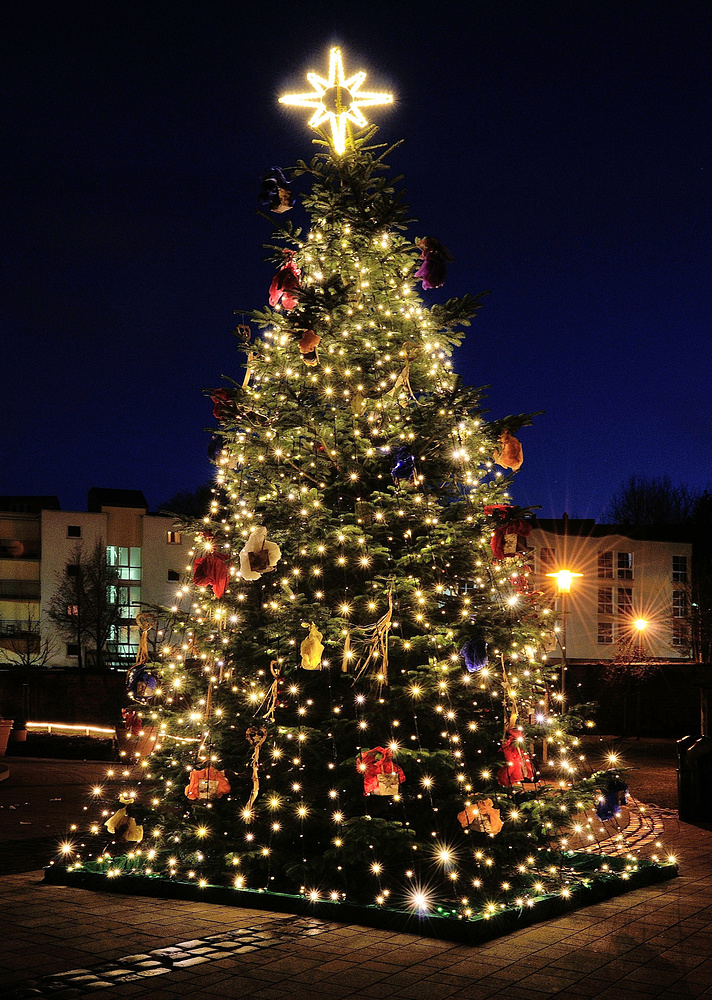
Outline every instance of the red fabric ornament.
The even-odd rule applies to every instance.
[[[506,428],[499,434],[499,440],[501,445],[501,449],[494,448],[494,462],[504,468],[509,468],[516,472],[523,463],[523,450],[520,441],[515,437]]]
[[[534,781],[535,779],[533,767],[528,753],[519,741],[523,735],[523,731],[519,728],[508,729],[502,744],[502,750],[505,760],[505,765],[498,771],[497,778],[499,784],[506,787],[525,781]]]
[[[405,781],[405,775],[402,769],[393,761],[392,751],[388,748],[379,747],[364,751],[359,756],[359,770],[364,774],[364,794],[384,795],[388,796],[397,794],[399,785]]]
[[[297,304],[300,287],[300,272],[290,255],[283,265],[275,275],[272,280],[269,293],[269,304],[274,307],[280,306],[287,311],[294,309]]]
[[[121,711],[125,729],[127,733],[133,736],[138,735],[143,727],[142,719],[136,710],[123,708]]]
[[[531,524],[524,518],[512,516],[517,509],[506,505],[487,505],[482,512],[487,516],[493,516],[502,523],[494,530],[491,539],[491,547],[494,557],[498,560],[502,560],[507,556],[511,556],[528,551],[524,539],[532,532]]]
[[[514,573],[510,575],[510,582],[514,590],[524,596],[530,596],[535,593],[531,584],[529,576],[521,573]]]
[[[193,570],[193,580],[196,586],[207,587],[212,587],[215,598],[220,599],[225,592],[229,581],[228,555],[216,552],[212,552],[207,555],[195,559]]]
[[[189,783],[185,788],[185,796],[191,800],[208,801],[215,798],[219,798],[230,792],[231,786],[223,771],[209,767],[204,769],[191,771]]]
[[[235,403],[229,391],[224,388],[214,389],[210,394],[210,398],[213,403],[213,416],[218,420],[226,420],[236,412]]]

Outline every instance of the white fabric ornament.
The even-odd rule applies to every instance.
[[[281,556],[281,550],[277,544],[266,540],[267,532],[266,527],[258,527],[251,534],[245,546],[240,553],[240,574],[246,580],[258,580],[264,573],[273,571]]]

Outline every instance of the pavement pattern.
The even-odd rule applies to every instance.
[[[353,998],[405,1000],[477,1000],[493,997],[521,1000],[596,998],[600,1000],[652,997],[674,1000],[712,995],[712,828],[680,823],[671,808],[648,810],[651,820],[631,831],[630,836],[659,838],[679,858],[680,877],[608,900],[480,945],[470,946],[388,931],[220,905],[109,894],[43,883],[41,870],[14,871],[0,876],[0,995],[7,1000],[83,997],[101,994],[112,1000],[124,997],[157,1000],[186,997],[270,1000],[309,993],[310,1000]],[[27,865],[46,839],[47,814],[28,807],[22,822],[13,815],[6,830],[0,810],[0,836],[10,857],[17,851],[19,822],[26,823]],[[26,801],[57,799],[52,786],[38,781]],[[21,779],[0,802],[22,805]]]

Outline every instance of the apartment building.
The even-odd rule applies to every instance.
[[[78,646],[57,635],[46,618],[46,611],[61,578],[72,570],[78,545],[89,556],[97,542],[106,547],[107,561],[118,570],[119,597],[122,610],[121,621],[111,636],[108,652],[118,665],[133,661],[139,642],[134,618],[143,604],[172,604],[177,584],[186,571],[192,542],[176,530],[173,518],[150,513],[142,491],[101,489],[89,490],[87,511],[63,511],[56,497],[0,497],[0,664],[17,661],[13,651],[21,640],[37,643],[49,638],[52,651],[47,666],[69,666],[78,664]]]
[[[690,580],[692,561],[692,547],[682,526],[629,526],[596,524],[592,519],[572,519],[565,517],[559,520],[537,519],[527,540],[533,555],[533,582],[536,589],[549,597],[565,630],[566,657],[569,663],[586,663],[614,660],[623,650],[637,649],[646,659],[662,661],[684,660],[689,657]],[[572,573],[569,594],[559,594],[556,574],[563,569]]]

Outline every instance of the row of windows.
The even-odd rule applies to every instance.
[[[67,538],[80,539],[82,538],[82,527],[79,525],[68,525],[66,535]],[[166,544],[181,544],[182,540],[180,531],[166,531]]]
[[[614,613],[613,587],[598,588],[598,596],[597,605],[598,615],[611,617]],[[633,589],[618,587],[616,593],[616,610],[618,614],[633,615]],[[685,618],[688,614],[688,596],[686,591],[680,590],[674,590],[672,594],[672,618]]]
[[[626,639],[630,639],[630,633],[627,627],[611,621],[599,621],[598,625],[597,638],[598,644],[608,645],[613,644],[617,635],[621,635]],[[689,640],[687,627],[685,623],[681,622],[673,622],[672,631],[672,646],[677,648],[687,646]]]
[[[634,576],[633,553],[621,551],[599,551],[598,556],[598,579],[609,579],[632,580]],[[672,582],[688,583],[688,561],[686,555],[672,555]],[[539,551],[539,560],[542,573],[553,570],[557,562],[555,549],[543,547]]]
[[[0,599],[16,600],[37,601],[40,599],[40,580],[0,580]]]
[[[614,578],[614,575],[619,579],[633,579],[633,553],[629,552],[618,552],[607,551],[598,553],[598,578]],[[615,556],[615,568],[616,572],[614,573],[614,554]]]

